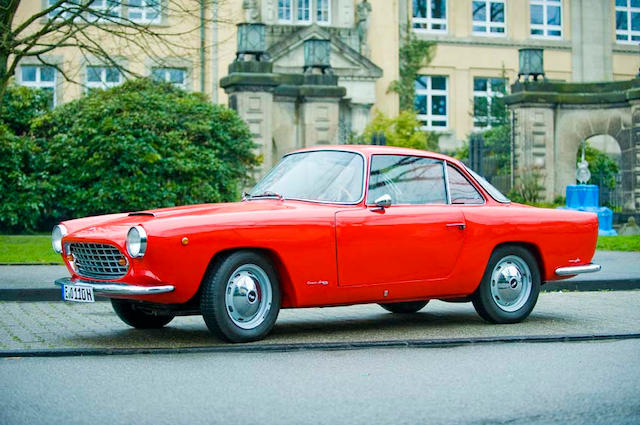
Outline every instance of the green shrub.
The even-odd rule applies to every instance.
[[[61,219],[123,211],[130,211],[195,203],[237,200],[240,190],[248,184],[247,177],[258,163],[258,159],[252,152],[254,145],[248,128],[235,112],[225,107],[211,104],[207,98],[199,94],[187,93],[168,84],[141,79],[105,91],[97,90],[82,98],[60,106],[33,121],[32,130],[36,144],[45,154],[42,169],[52,190],[44,201],[45,209],[38,226],[44,230]]]
[[[12,85],[7,87],[2,104],[0,119],[8,128],[13,134],[22,135],[28,133],[32,120],[45,112],[49,109],[49,102],[50,96],[43,90],[35,89],[22,86]]]
[[[46,176],[42,171],[42,158],[41,151],[31,138],[24,136],[15,136],[6,125],[0,124],[0,184],[0,230],[11,232],[30,231],[35,229],[44,210],[44,194],[49,193]]]
[[[427,132],[420,129],[421,125],[415,112],[410,110],[401,111],[398,116],[394,118],[390,118],[378,111],[376,113],[373,119],[366,127],[361,137],[356,140],[356,142],[363,143],[370,143],[374,132],[384,132],[387,145],[435,151],[438,150],[438,135],[433,132]]]
[[[589,170],[591,173],[591,177],[588,183],[597,185],[601,187],[606,187],[610,189],[614,189],[616,185],[616,176],[619,172],[619,168],[616,160],[610,157],[596,148],[592,146],[587,141],[585,148],[585,158],[589,165]],[[581,161],[582,149],[578,149],[577,160]]]

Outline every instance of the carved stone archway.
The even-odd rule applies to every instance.
[[[627,211],[640,211],[640,79],[626,81],[605,83],[528,82],[513,84],[511,94],[504,99],[512,112],[514,169],[516,178],[535,169],[543,177],[544,198],[549,201],[559,195],[564,195],[566,185],[575,184],[576,154],[583,140],[595,135],[609,135],[617,141],[622,153],[621,171],[624,200],[623,209]]]

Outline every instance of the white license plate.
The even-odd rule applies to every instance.
[[[93,289],[92,287],[79,285],[62,285],[62,299],[66,301],[80,302],[87,303],[94,303],[95,299]]]

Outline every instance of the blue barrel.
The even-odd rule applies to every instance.
[[[574,209],[589,207],[597,208],[599,201],[599,187],[596,185],[568,185],[566,188],[566,203],[569,208]]]

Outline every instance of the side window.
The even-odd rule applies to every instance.
[[[447,170],[449,182],[449,187],[452,204],[480,204],[484,203],[484,199],[474,186],[454,167],[450,165],[447,165]]]
[[[420,157],[397,155],[374,155],[372,158],[367,203],[372,204],[379,197],[388,193],[392,199],[392,204],[446,204],[446,199],[442,161]]]

